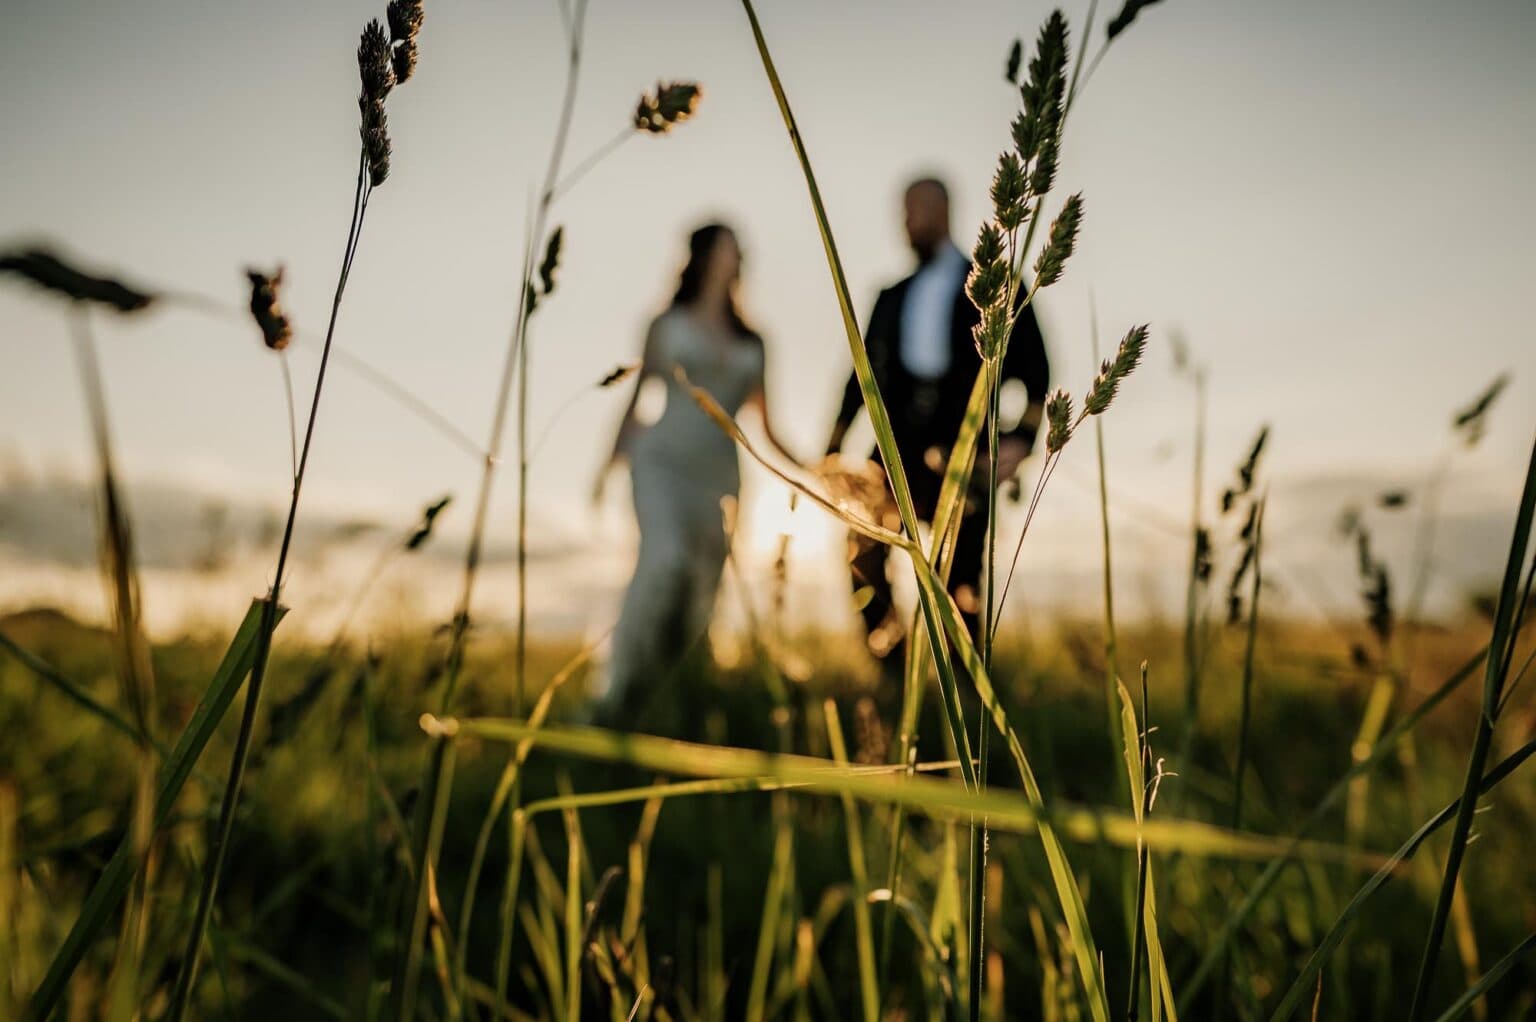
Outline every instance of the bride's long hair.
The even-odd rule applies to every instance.
[[[678,286],[671,303],[672,308],[693,306],[699,298],[708,264],[716,244],[721,235],[728,232],[735,236],[735,232],[725,223],[713,222],[697,228],[689,236],[689,257],[680,275]],[[727,294],[726,307],[726,318],[733,332],[740,337],[761,342],[760,334],[746,323],[740,312],[734,291]]]

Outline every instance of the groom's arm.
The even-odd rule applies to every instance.
[[[846,434],[858,412],[863,406],[863,394],[856,372],[851,372],[845,385],[841,403],[828,441],[827,454],[832,455],[839,453]],[[865,344],[866,352],[873,357],[872,346],[882,343],[877,331],[883,320],[884,306],[887,301],[886,292],[882,292],[875,304],[866,326]]]
[[[827,455],[839,454],[846,433],[863,404],[862,392],[856,373],[850,373],[828,443]]]

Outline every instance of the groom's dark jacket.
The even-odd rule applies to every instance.
[[[980,316],[962,286],[956,288],[950,326],[950,360],[946,373],[932,381],[916,377],[906,369],[901,356],[902,310],[914,274],[880,292],[865,331],[865,348],[890,417],[904,465],[909,472],[921,471],[928,448],[937,447],[946,459],[959,430],[981,362],[971,333]],[[1016,380],[1023,384],[1031,403],[1044,403],[1049,385],[1049,365],[1041,332],[1032,307],[1026,305],[1017,316],[1002,369],[1002,382]],[[856,376],[850,374],[837,417],[838,435],[847,429],[864,401]],[[1021,423],[1005,433],[1033,443],[1035,430]]]

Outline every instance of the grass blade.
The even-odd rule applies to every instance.
[[[1437,1022],[1453,1022],[1460,1017],[1513,967],[1520,958],[1536,949],[1536,932],[1528,936],[1496,963],[1475,983],[1467,990],[1440,1016]]]
[[[1463,804],[1476,805],[1476,797],[1485,794],[1516,769],[1536,751],[1536,741],[1531,741],[1506,758],[1488,773],[1473,796],[1465,802],[1461,798],[1448,805],[1423,825],[1399,848],[1355,894],[1290,988],[1271,1018],[1271,1022],[1284,1022],[1298,1009],[1309,994],[1316,979],[1333,951],[1347,934],[1350,924],[1360,912],[1366,900],[1395,875],[1400,864],[1411,857],[1430,836],[1454,816],[1458,816]]]
[[[1151,819],[1138,826],[1133,816],[1119,811],[1077,807],[1047,809],[1020,793],[996,788],[977,793],[951,781],[905,776],[886,767],[876,770],[839,769],[833,761],[802,755],[772,754],[750,749],[694,743],[588,727],[547,727],[535,730],[520,721],[494,718],[440,719],[423,714],[423,727],[431,734],[453,734],[511,743],[531,739],[536,747],[593,760],[622,763],[663,773],[704,778],[720,782],[753,779],[753,787],[771,788],[792,784],[814,794],[850,794],[865,801],[903,805],[939,819],[965,822],[972,816],[987,816],[995,827],[1025,834],[1038,833],[1043,823],[1070,840],[1090,844],[1103,842],[1134,849],[1139,834],[1149,849],[1240,859],[1268,859],[1278,854],[1293,854],[1312,859],[1375,869],[1381,857],[1351,852],[1336,845],[1232,831],[1199,821]],[[555,807],[553,798],[514,813],[514,818]],[[631,789],[631,801],[644,797],[648,789]],[[603,798],[605,792],[572,797],[585,800]],[[702,787],[692,793],[720,790]]]
[[[1433,692],[1402,718],[1380,739],[1367,756],[1353,764],[1322,797],[1309,815],[1295,830],[1293,839],[1300,841],[1330,814],[1356,777],[1373,767],[1395,750],[1397,743],[1472,676],[1487,653],[1486,647],[1475,654]],[[1180,984],[1179,1011],[1187,1011],[1195,996],[1213,974],[1237,933],[1271,889],[1286,867],[1296,860],[1294,853],[1286,852],[1269,863],[1261,874],[1249,887],[1242,902],[1231,913],[1193,973]]]
[[[254,600],[189,722],[161,770],[155,808],[155,824],[157,829],[166,822],[187,780],[253,664],[266,601]],[[79,915],[29,1003],[23,1018],[39,1022],[49,1017],[58,1004],[65,987],[86,951],[123,899],[133,874],[132,851],[126,839],[117,849],[84,902]],[[274,613],[274,626],[287,612],[279,606]]]
[[[1515,634],[1516,604],[1536,507],[1536,442],[1532,449],[1501,588],[1485,670],[1482,710],[1467,768],[1460,805],[1450,840],[1442,885],[1430,925],[1408,1022],[1420,1022],[1428,1010],[1428,999],[1460,868],[1470,834],[1475,805],[1475,793],[1479,790],[1512,657]]]
[[[847,841],[853,890],[852,905],[855,919],[861,1002],[865,1022],[878,1022],[880,1002],[874,952],[873,933],[868,900],[869,891],[862,835],[862,825],[856,803],[852,795],[844,791],[841,797],[846,821]],[[848,763],[841,722],[834,701],[828,699],[824,704],[827,732],[835,762],[841,767],[847,768]]]

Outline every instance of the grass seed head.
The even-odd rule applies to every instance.
[[[1239,476],[1241,483],[1239,494],[1245,494],[1251,490],[1260,458],[1266,444],[1269,428],[1266,424],[1261,429],[1245,462],[1239,469]]]
[[[1072,398],[1066,390],[1057,388],[1047,399],[1045,409],[1048,426],[1046,445],[1048,453],[1054,453],[1062,449],[1071,436],[1073,428],[1072,413]]]
[[[1038,256],[1034,267],[1036,278],[1035,285],[1037,289],[1049,286],[1058,281],[1063,274],[1066,262],[1073,252],[1082,217],[1082,202],[1081,193],[1075,193],[1067,199],[1061,211],[1052,223],[1046,244]]]
[[[386,16],[391,40],[396,43],[413,41],[420,30],[424,19],[422,0],[391,0],[387,7]]]
[[[543,295],[547,296],[552,293],[555,285],[555,274],[558,269],[563,239],[563,226],[557,226],[548,239],[545,252],[538,270]]]
[[[1457,414],[1453,422],[1453,428],[1462,435],[1467,447],[1475,446],[1481,439],[1486,428],[1487,413],[1499,395],[1509,383],[1509,375],[1504,373],[1495,378],[1487,388],[1467,407]]]
[[[1106,30],[1107,40],[1111,41],[1129,27],[1143,8],[1150,6],[1159,0],[1127,0],[1119,13],[1107,23]]]
[[[397,83],[405,83],[413,74],[416,66],[418,54],[417,47],[414,39],[406,39],[397,43],[392,47],[391,56],[394,75]]]
[[[386,181],[390,168],[390,159],[392,148],[387,129],[387,120],[382,99],[369,97],[366,93],[360,98],[361,122],[360,134],[367,158],[370,185],[376,187]]]
[[[993,223],[985,223],[980,230],[973,251],[973,263],[977,266],[983,266],[999,261],[1004,253],[1002,232]]]
[[[1020,158],[1025,161],[1039,160],[1032,184],[1037,181],[1046,185],[1034,191],[1038,196],[1047,192],[1054,177],[1066,87],[1067,25],[1060,11],[1056,9],[1048,18],[1037,40],[1035,53],[1030,62],[1028,79],[1020,89],[1024,108],[1022,115],[1014,124],[1014,141]]]
[[[389,40],[382,25],[375,18],[366,25],[361,35],[357,53],[363,96],[381,103],[395,82],[395,78]]]
[[[246,274],[251,287],[250,310],[262,333],[265,345],[271,350],[283,351],[291,344],[292,332],[290,323],[280,304],[280,290],[284,274],[284,268],[279,266],[270,276],[249,268]]]
[[[994,260],[986,263],[977,262],[973,265],[966,283],[967,294],[978,310],[986,310],[996,304],[1005,297],[1009,268],[1002,260]]]
[[[702,88],[695,82],[658,82],[654,93],[641,94],[634,120],[635,129],[657,134],[665,134],[676,124],[691,118],[702,96]]]
[[[1102,414],[1111,404],[1120,384],[1139,364],[1144,351],[1148,330],[1148,325],[1140,325],[1132,328],[1121,341],[1114,358],[1102,362],[1100,370],[1085,401],[1085,411],[1091,415]]]
[[[154,302],[156,298],[154,294],[127,285],[115,279],[90,275],[65,262],[51,252],[41,248],[0,253],[0,274],[10,273],[29,281],[39,287],[62,295],[73,300],[105,305],[124,313],[140,311]]]
[[[426,506],[423,510],[421,522],[407,540],[404,547],[405,551],[414,551],[421,547],[430,538],[436,520],[452,501],[452,495],[445,495],[436,501]]]
[[[973,339],[978,351],[984,360],[992,361],[1000,357],[1011,325],[1008,310],[999,303],[995,303],[982,310],[981,320],[973,329]]]
[[[598,388],[605,389],[614,386],[633,375],[639,369],[639,365],[634,363],[617,366],[599,381]]]
[[[1005,80],[1014,85],[1018,85],[1019,75],[1022,59],[1022,40],[1015,38],[1010,49],[1005,68]]]
[[[1006,231],[1014,231],[1023,223],[1027,210],[1029,182],[1022,163],[1017,155],[1012,151],[1001,154],[992,184],[991,194],[996,222]]]

